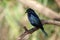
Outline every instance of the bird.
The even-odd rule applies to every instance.
[[[30,8],[28,8],[25,13],[27,13],[28,19],[31,25],[42,30],[42,31],[47,37],[47,34],[44,29],[43,26],[43,24],[42,24],[40,19],[34,10]]]

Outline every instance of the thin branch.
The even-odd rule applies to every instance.
[[[40,28],[34,28],[36,27],[33,28],[29,30],[26,28],[28,31],[26,31],[21,35],[19,36],[17,40],[27,40],[29,38],[30,34],[31,34]]]
[[[59,21],[51,20],[41,20],[42,24],[50,24],[60,26],[60,22]]]
[[[19,35],[18,39],[16,40],[28,40],[28,39],[30,35],[31,34],[40,28],[35,28],[35,27],[29,30],[24,26],[25,32],[23,34]],[[52,20],[41,20],[42,24],[51,24],[60,26],[60,22]]]

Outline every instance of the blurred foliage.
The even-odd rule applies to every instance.
[[[21,3],[18,3],[18,1],[17,0],[0,0],[0,6],[4,8],[4,12],[3,13],[5,13],[5,19],[2,19],[2,20],[6,20],[6,22],[8,23],[9,26],[8,26],[8,29],[7,30],[8,30],[8,32],[7,35],[8,35],[7,40],[16,40],[16,39],[19,36],[19,34],[22,34],[24,31],[23,27],[18,22],[20,22],[23,25],[27,26],[28,29],[32,28],[31,25],[27,19],[27,17],[26,18],[25,10],[23,6]],[[44,5],[50,8],[53,10],[57,12],[60,11],[60,10],[58,10],[58,7],[54,0],[35,0],[37,1],[43,5]],[[33,33],[29,39],[29,40],[40,40],[40,39],[43,40],[43,39],[46,39],[44,37],[40,37],[43,36],[43,33],[39,30]],[[53,30],[54,31],[55,28],[54,28],[54,25],[44,25],[44,29],[45,29],[45,31],[48,33],[49,37],[51,36]],[[44,16],[42,14],[39,15],[41,19],[50,19]],[[3,25],[2,22],[4,23],[4,21],[1,22],[0,25]],[[1,28],[3,28],[3,27],[0,27],[0,32],[1,32]],[[19,21],[17,22],[17,21]],[[28,22],[26,23],[26,22]],[[0,34],[1,35],[1,33]],[[3,31],[4,32],[4,31]],[[0,36],[1,37],[1,36]],[[1,39],[0,40],[1,40]]]

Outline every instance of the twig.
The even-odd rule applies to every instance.
[[[27,29],[27,31],[26,31],[21,35],[19,36],[17,40],[27,40],[29,38],[30,34],[31,34],[35,31],[39,29],[40,28],[35,28],[35,27],[29,30],[27,28],[25,26],[24,30],[26,28]]]
[[[51,20],[41,20],[42,24],[50,24],[60,26],[60,22],[59,21]]]
[[[25,32],[23,34],[19,35],[18,39],[16,40],[27,40],[29,38],[30,34],[31,34],[40,28],[35,28],[35,27],[29,30],[24,26]],[[41,20],[42,24],[51,24],[60,26],[60,22],[52,20]]]

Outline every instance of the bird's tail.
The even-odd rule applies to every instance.
[[[43,29],[42,32],[46,35],[44,36],[48,36],[48,35]]]

